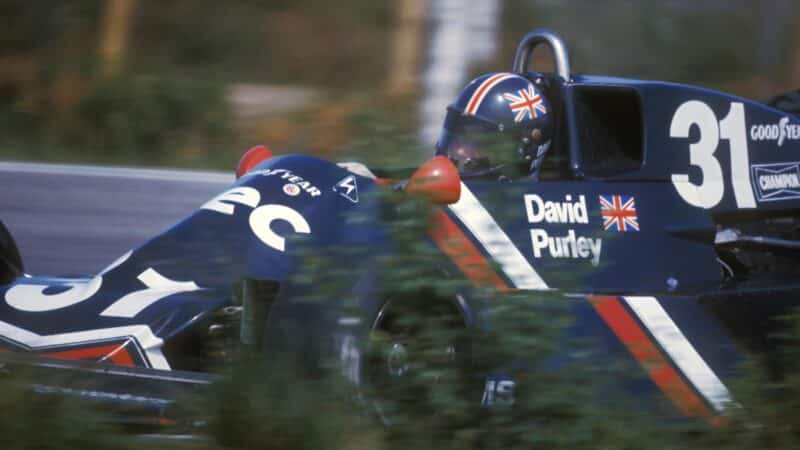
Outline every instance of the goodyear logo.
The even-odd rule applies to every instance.
[[[794,199],[800,198],[800,163],[795,162],[791,163],[785,163],[754,165],[751,166],[755,190],[759,201],[772,201]]]
[[[243,176],[254,176],[256,175],[270,177],[275,176],[290,183],[291,184],[284,185],[284,193],[291,196],[296,196],[299,192],[298,188],[313,197],[321,196],[322,192],[310,182],[286,169],[263,169],[259,170],[252,170]],[[286,187],[292,185],[297,187]]]
[[[754,141],[777,141],[778,148],[782,146],[786,140],[800,140],[800,124],[791,124],[789,117],[784,117],[776,124],[760,124],[751,126],[750,133],[750,139]]]

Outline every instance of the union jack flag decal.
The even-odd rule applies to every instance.
[[[601,207],[601,213],[604,220],[604,229],[618,232],[639,231],[638,217],[635,205],[635,200],[633,196],[618,195],[604,196],[600,195],[599,199]]]
[[[532,120],[538,118],[540,112],[543,115],[547,113],[547,109],[543,103],[542,98],[536,91],[533,84],[529,84],[527,89],[521,89],[517,91],[519,95],[508,93],[504,94],[504,98],[510,102],[509,106],[512,112],[516,113],[515,122],[522,122],[527,116]]]

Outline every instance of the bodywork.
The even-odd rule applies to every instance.
[[[775,329],[774,319],[797,304],[797,211],[800,201],[800,122],[795,116],[757,102],[696,87],[669,83],[588,76],[563,77],[525,72],[550,97],[559,126],[540,181],[463,179],[459,201],[435,210],[423,241],[441,255],[443,273],[501,291],[528,290],[561,297],[570,304],[575,319],[567,334],[589,339],[610,360],[626,360],[641,368],[644,379],[631,389],[665,396],[680,414],[715,420],[733,400],[727,385],[746,352],[769,350],[767,335]],[[355,352],[386,297],[378,284],[378,260],[393,251],[386,237],[387,204],[379,194],[393,184],[371,174],[301,154],[267,159],[172,228],[119,258],[100,274],[82,279],[23,276],[1,289],[0,336],[5,349],[35,353],[39,357],[90,361],[135,369],[101,371],[103,376],[154,380],[160,384],[204,385],[212,359],[201,344],[231,314],[241,321],[269,321],[268,331],[237,336],[247,344],[264,345],[276,329],[301,352],[301,343],[322,341],[320,351]],[[357,311],[318,328],[314,308],[274,315],[249,317],[242,310],[242,287],[254,282],[280,301],[315,289],[301,282],[309,257],[322,254],[350,268],[345,290],[319,293],[331,304],[346,296],[356,299]],[[468,326],[479,329],[485,325],[467,289],[457,302]],[[501,374],[490,375],[484,400],[500,385]],[[368,258],[348,258],[349,248],[371,248]]]

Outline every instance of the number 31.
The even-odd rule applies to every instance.
[[[755,208],[756,204],[751,185],[744,107],[740,102],[732,103],[728,115],[719,122],[713,110],[707,104],[693,99],[684,103],[675,111],[670,128],[670,138],[688,138],[692,125],[697,125],[700,132],[699,141],[689,144],[690,164],[699,168],[702,174],[701,184],[690,183],[688,174],[673,174],[671,178],[674,186],[683,199],[691,205],[708,209],[716,206],[723,199],[725,187],[722,168],[715,154],[721,138],[730,141],[731,180],[738,208]]]

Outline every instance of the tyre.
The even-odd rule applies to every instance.
[[[0,221],[0,285],[4,285],[10,283],[16,278],[24,273],[24,269],[23,262],[15,242],[13,238],[3,223]]]
[[[479,382],[475,393],[475,384],[470,374],[468,329],[458,306],[453,302],[423,294],[412,296],[395,297],[385,302],[372,324],[362,363],[363,382],[366,392],[366,398],[373,410],[386,425],[411,425],[464,402],[475,404],[476,395],[479,400]]]

